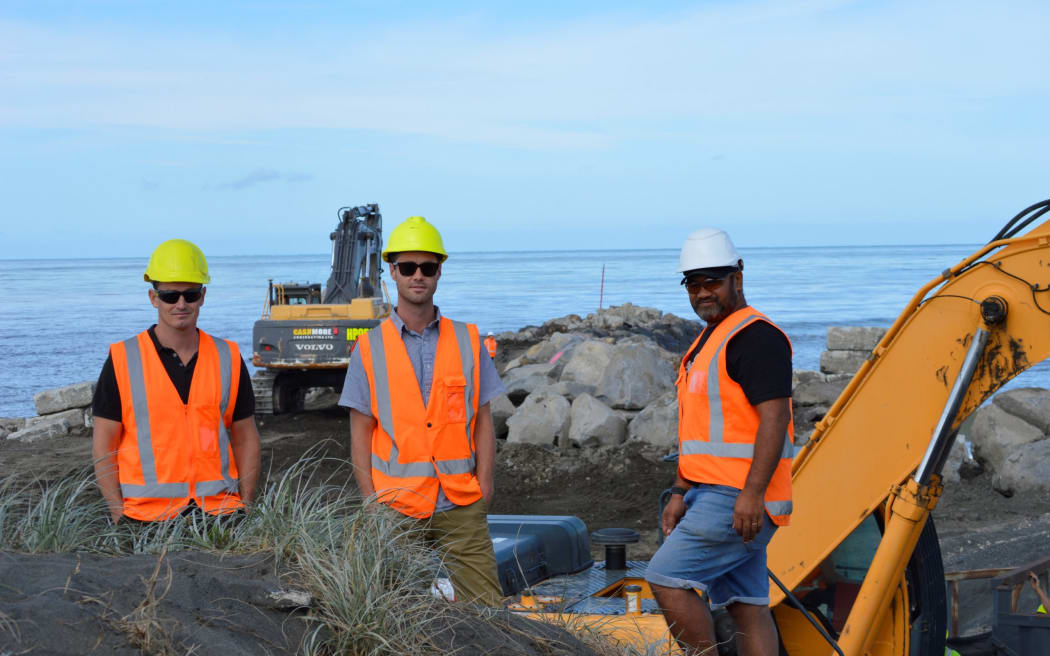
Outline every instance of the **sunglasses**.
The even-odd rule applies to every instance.
[[[703,289],[709,292],[716,292],[722,285],[732,274],[721,277],[715,278],[701,276],[693,277],[681,280],[681,284],[685,286],[688,291],[695,292]]]
[[[157,297],[166,304],[177,304],[180,297],[185,298],[187,303],[194,303],[200,300],[203,295],[203,287],[185,290],[155,290]]]
[[[424,277],[433,277],[437,273],[439,266],[439,262],[427,262],[419,263],[411,261],[399,261],[393,264],[402,276],[408,277],[413,276],[418,268]]]

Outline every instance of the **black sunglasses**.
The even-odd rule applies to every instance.
[[[194,303],[201,299],[203,295],[203,287],[184,290],[154,290],[159,299],[166,304],[177,304],[180,297],[185,298],[187,303]]]
[[[437,273],[439,266],[439,262],[427,262],[419,263],[411,261],[398,261],[393,264],[402,276],[410,277],[415,274],[417,267],[421,272],[424,277],[433,277]]]
[[[714,292],[718,290],[722,285],[733,273],[720,277],[716,277],[696,276],[683,279],[680,284],[684,285],[688,291],[694,292],[698,291],[702,288],[707,291]]]

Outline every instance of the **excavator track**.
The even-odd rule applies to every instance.
[[[276,374],[266,369],[258,369],[252,377],[252,385],[255,397],[256,414],[265,415],[274,415],[273,396],[274,383],[276,378]]]

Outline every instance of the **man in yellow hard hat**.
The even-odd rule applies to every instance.
[[[482,346],[477,326],[444,318],[433,301],[446,253],[439,232],[422,217],[409,217],[392,231],[383,255],[398,290],[398,303],[391,317],[359,339],[348,368],[340,404],[350,408],[351,453],[359,491],[418,521],[423,534],[444,553],[456,600],[498,605],[502,597],[486,516],[494,491],[493,479],[495,440],[489,401],[505,391],[490,357]]]
[[[235,342],[212,337],[196,327],[210,278],[205,257],[198,247],[187,240],[171,239],[154,249],[143,278],[152,285],[147,294],[157,313],[157,323],[135,336],[111,345],[94,394],[93,454],[97,481],[115,524],[123,517],[145,522],[165,520],[198,510],[213,515],[233,514],[253,501],[260,465],[260,441],[254,418],[254,397],[247,369]]]

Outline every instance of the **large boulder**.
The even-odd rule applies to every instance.
[[[677,396],[674,390],[666,393],[643,409],[631,422],[628,428],[628,439],[632,441],[640,441],[669,450],[676,447],[678,442],[678,417]]]
[[[872,351],[887,332],[887,328],[879,327],[837,326],[827,327],[826,340],[826,349],[831,350],[862,351],[867,353]]]
[[[674,369],[661,356],[657,349],[640,344],[618,344],[613,348],[611,360],[606,367],[600,382],[596,387],[595,397],[613,407],[631,410],[644,408],[673,387],[675,378]]]
[[[82,409],[81,418],[76,426],[68,416],[59,416],[41,417],[37,422],[7,436],[7,439],[28,442],[67,436],[76,428],[83,428]]]
[[[1038,388],[1021,388],[998,393],[993,399],[993,403],[1007,413],[1016,417],[1037,428],[1045,434],[1050,434],[1050,390]]]
[[[91,405],[95,387],[95,381],[88,381],[65,387],[41,391],[34,395],[34,404],[39,415],[47,415],[74,408],[83,408]]]
[[[42,416],[30,417],[25,420],[24,429],[43,424],[64,422],[68,426],[70,431],[75,431],[90,428],[93,423],[92,415],[90,409],[80,408],[74,408],[56,413]]]
[[[853,374],[857,372],[870,355],[869,351],[834,350],[823,351],[820,357],[820,371],[826,374]]]
[[[852,378],[852,374],[825,374],[818,372],[795,372],[796,383],[792,392],[792,398],[797,405],[806,406],[829,406],[834,403]]]
[[[542,445],[564,444],[567,439],[570,422],[570,404],[564,397],[549,395],[530,395],[507,421],[508,430],[507,443],[528,443]]]
[[[526,364],[506,372],[502,377],[502,381],[507,391],[507,395],[513,403],[520,404],[534,389],[553,382],[549,375],[554,366],[550,364]]]
[[[973,445],[975,458],[991,470],[994,475],[999,473],[1007,459],[1022,446],[1044,440],[1044,433],[1038,428],[1015,416],[1008,413],[996,404],[992,403],[980,408],[975,414],[971,431],[969,436]]]
[[[602,381],[605,371],[613,356],[613,345],[604,341],[591,339],[584,342],[575,347],[560,376],[561,381],[578,383],[596,388]]]
[[[1044,439],[1016,446],[996,468],[992,480],[992,487],[1005,496],[1011,496],[1016,493],[1047,495],[1050,490],[1050,439]]]
[[[626,438],[626,421],[616,412],[589,394],[582,394],[573,401],[571,407],[569,437],[573,444],[580,447],[611,446],[623,443]]]
[[[515,413],[515,407],[506,394],[494,398],[489,402],[491,415],[493,422],[495,436],[501,439],[506,437],[508,431],[507,420]]]

